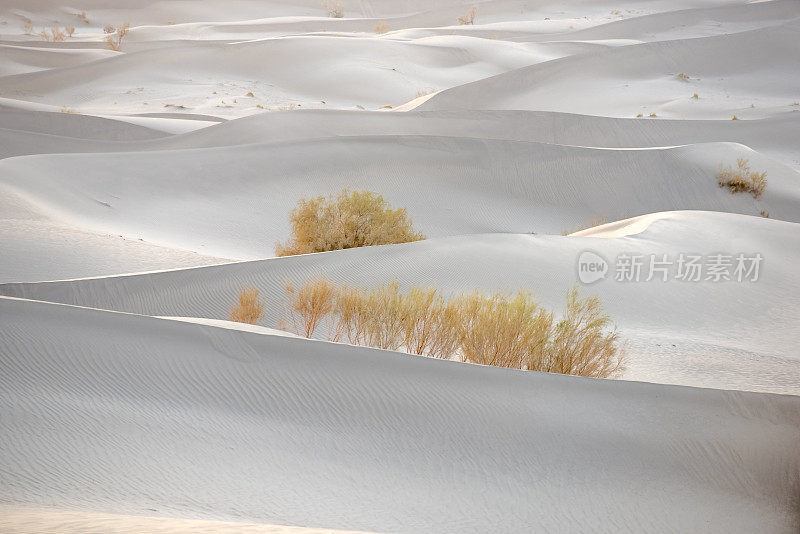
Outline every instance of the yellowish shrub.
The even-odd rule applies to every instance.
[[[474,22],[477,12],[477,6],[472,6],[466,14],[458,17],[458,23],[461,25],[470,25],[474,24]]]
[[[370,289],[338,287],[324,279],[316,279],[305,283],[299,290],[286,284],[296,333],[311,337],[323,321],[328,320],[331,327],[329,339],[389,350],[403,349],[409,353],[503,367],[597,377],[615,377],[624,370],[624,354],[619,335],[596,297],[580,298],[577,287],[568,292],[565,314],[556,324],[552,313],[539,306],[528,293],[521,291],[514,295],[477,292],[447,299],[434,288],[415,287],[403,296],[396,281]]]
[[[553,329],[539,365],[528,368],[542,371],[592,377],[617,377],[624,371],[625,352],[621,344],[620,336],[609,317],[605,314],[599,299],[595,297],[580,298],[577,286],[568,292],[565,314]]]
[[[75,28],[72,26],[66,26],[65,29],[66,34],[71,38],[73,35],[75,31]]]
[[[461,335],[460,328],[462,318],[460,309],[457,302],[450,302],[437,292],[435,288],[413,287],[403,299],[402,313],[403,317],[403,345],[408,353],[440,358],[449,358],[457,352]]]
[[[382,34],[387,33],[390,29],[389,25],[387,24],[383,21],[379,21],[376,25],[374,29],[374,33],[378,34]]]
[[[259,292],[257,288],[249,287],[241,290],[239,294],[238,301],[231,309],[229,319],[232,321],[251,324],[257,324],[262,316],[264,306],[259,297]]]
[[[461,298],[459,303],[463,319],[461,326],[460,346],[463,359],[473,363],[521,369],[534,369],[547,342],[552,322],[552,316],[537,305],[529,294],[521,291],[514,296],[502,295],[489,295],[477,291]]]
[[[750,193],[753,197],[757,199],[762,195],[765,190],[767,185],[766,172],[759,173],[751,171],[748,160],[743,158],[737,158],[737,168],[734,169],[730,166],[723,168],[721,164],[717,175],[719,187],[727,187],[732,194],[743,192]]]
[[[424,235],[414,230],[412,222],[405,209],[394,209],[379,195],[370,191],[358,191],[352,192],[345,190],[335,196],[301,199],[290,215],[292,230],[292,237],[288,242],[276,245],[276,255],[284,256],[394,243],[403,243],[425,239]]]
[[[121,45],[123,38],[129,33],[130,24],[126,22],[115,30],[112,26],[105,26],[104,31],[109,34],[105,39],[107,46],[112,50],[117,51],[121,51]]]
[[[291,283],[286,283],[286,290],[289,297],[290,314],[297,333],[301,334],[308,338],[312,337],[319,326],[330,314],[333,310],[336,294],[335,284],[322,278],[318,278],[305,283],[297,291]]]

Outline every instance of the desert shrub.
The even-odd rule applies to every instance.
[[[31,35],[33,31],[33,24],[32,20],[26,18],[23,23],[22,28],[24,34]]]
[[[351,191],[346,190],[334,196],[301,199],[290,215],[292,230],[292,237],[288,242],[276,245],[276,255],[283,256],[319,252],[367,246],[396,243],[403,243],[425,239],[424,235],[414,230],[412,222],[405,209],[394,209],[379,195],[370,191]]]
[[[260,299],[258,289],[252,287],[248,287],[243,289],[239,292],[238,303],[233,306],[230,311],[229,318],[232,321],[257,325],[263,313],[264,304]]]
[[[678,74],[677,73],[677,78],[678,78],[684,81],[689,81],[690,79],[690,77],[686,74],[682,72]]]
[[[492,295],[476,292],[460,298],[459,304],[463,319],[461,325],[460,346],[463,359],[473,363],[521,369],[537,369],[541,354],[547,342],[552,323],[552,316],[537,305],[529,294],[520,292],[513,296],[496,294]]]
[[[582,224],[570,229],[561,231],[563,236],[564,236],[590,228],[605,224],[608,222],[608,218],[604,216],[599,216],[592,219],[587,223]]]
[[[737,168],[734,169],[730,166],[723,168],[721,164],[717,175],[718,185],[722,188],[727,187],[732,194],[743,192],[750,193],[754,198],[758,199],[763,193],[767,185],[766,172],[759,173],[751,171],[748,160],[743,158],[737,158]]]
[[[383,21],[379,21],[376,25],[374,29],[374,33],[378,34],[382,34],[387,33],[390,29],[389,25],[387,24]]]
[[[71,26],[66,26],[65,29],[66,34],[71,38],[73,35],[75,31],[75,28]]]
[[[115,29],[111,26],[106,26],[103,31],[108,34],[105,39],[107,45],[111,50],[120,51],[123,38],[129,33],[130,23],[126,23]]]
[[[312,337],[319,326],[332,313],[336,298],[336,289],[333,283],[320,277],[305,283],[298,290],[290,283],[286,283],[286,290],[289,297],[289,308],[292,321],[296,332],[308,338]]]
[[[458,23],[461,25],[470,25],[474,24],[474,22],[477,12],[477,6],[472,6],[466,14],[458,17]]]
[[[309,280],[297,290],[289,282],[287,290],[294,329],[299,334],[310,338],[324,321],[329,323],[329,339],[389,350],[403,349],[408,353],[494,366],[604,378],[618,376],[624,369],[624,350],[618,333],[596,297],[580,298],[577,287],[568,292],[565,313],[556,323],[553,314],[542,307],[527,293],[521,291],[514,295],[477,292],[446,298],[434,288],[414,287],[406,294],[402,294],[396,281],[369,289],[335,285],[324,279]]]
[[[332,18],[344,18],[344,5],[342,2],[335,0],[326,0],[323,4],[323,6],[326,10],[328,16]]]
[[[107,34],[111,34],[115,32],[116,30],[114,26],[110,25],[105,25],[103,29],[104,33]]]
[[[611,319],[605,314],[599,299],[595,297],[580,298],[577,286],[567,294],[566,312],[552,330],[548,343],[544,347],[541,360],[537,366],[530,369],[556,373],[594,377],[618,377],[624,369],[625,356],[618,331],[613,326]]]

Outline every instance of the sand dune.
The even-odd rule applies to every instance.
[[[785,292],[785,283],[797,284],[798,224],[719,213],[674,212],[650,217],[646,227],[637,226],[633,235],[611,238],[509,235],[494,234],[433,239],[417,243],[370,248],[146,274],[60,282],[0,285],[0,294],[26,298],[149,315],[225,319],[239,289],[250,284],[261,290],[267,303],[263,325],[271,327],[288,318],[283,284],[290,280],[296,283],[321,274],[337,282],[366,287],[396,279],[406,288],[416,284],[433,285],[450,294],[475,289],[511,291],[527,287],[548,307],[561,310],[565,293],[574,282],[578,256],[589,249],[612,262],[621,253],[677,256],[683,251],[706,255],[726,250],[729,254],[760,252],[765,259],[758,283],[663,282],[659,279],[626,284],[613,280],[614,274],[586,291],[600,296],[631,345],[631,362],[628,377],[682,384],[800,394],[795,378],[800,370],[798,355],[785,349],[794,344],[800,301]],[[733,301],[746,314],[734,321],[729,312]],[[660,314],[651,313],[656,301]]]
[[[606,150],[533,143],[447,137],[381,136],[297,141],[205,150],[173,150],[138,154],[100,154],[29,156],[0,161],[0,183],[56,216],[84,228],[219,257],[250,259],[272,256],[275,244],[288,234],[288,208],[300,198],[348,188],[378,190],[395,205],[405,206],[422,231],[431,236],[493,232],[559,233],[598,216],[618,218],[674,209],[704,209],[756,215],[763,209],[781,220],[799,221],[800,201],[797,172],[736,144],[713,144],[649,150]],[[715,175],[721,162],[733,163],[739,157],[748,157],[755,168],[769,172],[770,186],[759,202],[746,195],[735,196],[718,187]],[[192,183],[192,202],[186,202],[186,183]],[[146,164],[151,172],[139,173],[140,164]],[[224,225],[217,219],[224,212]]]
[[[800,293],[800,3],[796,0],[642,0],[637,2],[492,0],[379,0],[83,1],[30,0],[0,3],[0,458],[0,532],[431,532],[796,532],[800,526]],[[600,299],[628,347],[628,366],[621,380],[602,380],[480,366],[329,342],[325,323],[311,341],[277,328],[287,315],[285,284],[321,276],[346,285],[434,286],[447,296],[479,288],[491,292],[526,290],[558,316],[570,287]],[[409,214],[426,241],[274,258],[274,244],[289,237],[289,212],[299,199],[347,189],[371,189]],[[677,261],[687,255],[704,258],[760,257],[758,279],[722,280],[679,281]],[[719,187],[717,173],[741,158],[766,175],[767,187],[758,198]],[[230,307],[243,287],[256,286],[266,305],[256,325],[228,321]],[[666,259],[669,279],[618,280],[623,258]],[[131,23],[117,51],[107,45],[108,31]],[[41,31],[54,26],[76,28],[62,40],[44,39]],[[580,264],[606,269],[590,284]]]
[[[800,89],[800,60],[792,51],[797,41],[798,25],[794,22],[786,22],[780,26],[712,37],[654,42],[613,48],[592,54],[580,55],[520,69],[444,91],[421,105],[419,109],[531,109],[630,117],[642,113],[646,118],[651,113],[668,118],[691,119],[730,119],[735,113],[740,118],[751,119],[789,113]],[[682,73],[690,77],[687,81],[677,76]],[[590,89],[584,81],[590,78],[593,82]],[[763,54],[769,55],[769,62],[763,62]],[[695,92],[699,99],[691,98]]]
[[[680,529],[694,529],[698,520],[730,531],[788,531],[796,525],[798,455],[798,398],[584,379],[473,366],[346,346],[255,334],[153,318],[2,298],[0,339],[17,357],[3,350],[4,427],[2,464],[5,499],[28,500],[46,491],[64,505],[121,514],[142,514],[152,508],[162,515],[398,532],[491,531],[501,520],[512,531],[524,532],[531,523],[549,530],[584,530],[606,520],[624,530],[646,530],[664,524]],[[40,440],[42,423],[58,440]]]

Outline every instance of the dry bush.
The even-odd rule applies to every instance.
[[[361,302],[362,310],[357,316],[364,321],[364,344],[368,346],[388,350],[397,350],[401,345],[403,340],[402,336],[404,323],[403,308],[403,297],[399,292],[399,285],[396,281],[361,294],[367,297]]]
[[[328,16],[332,18],[344,18],[344,5],[342,2],[335,0],[326,0],[323,4]]]
[[[463,319],[461,326],[460,346],[463,359],[473,363],[513,368],[538,370],[538,363],[547,343],[552,323],[552,315],[540,308],[526,292],[519,292],[515,296],[501,295],[489,295],[477,291],[458,300]]]
[[[24,24],[23,22],[22,29],[24,34],[31,35],[33,31],[33,25],[32,20],[28,19],[25,19]]]
[[[111,34],[115,32],[116,30],[114,26],[110,25],[105,25],[103,29],[104,33],[107,34]]]
[[[449,310],[447,300],[436,292],[436,288],[427,288],[415,287],[410,290],[403,300],[403,345],[409,353],[421,355],[426,354],[436,357],[448,357],[457,347],[458,336],[457,321],[446,324],[441,324]],[[452,306],[457,312],[457,307]]]
[[[562,235],[564,236],[584,230],[590,228],[605,224],[608,222],[608,218],[604,216],[599,216],[592,219],[587,223],[579,225],[571,229],[562,231]]]
[[[64,41],[66,38],[66,34],[60,27],[56,26],[52,26],[50,32],[51,30],[51,37],[54,42],[60,41]]]
[[[472,6],[469,10],[465,15],[458,17],[458,23],[461,25],[470,25],[474,24],[474,22],[477,12],[477,6]]]
[[[682,80],[685,81],[689,81],[690,79],[690,77],[686,74],[682,72],[678,74],[677,73],[677,77]]]
[[[692,97],[694,99],[699,99],[699,97],[697,93],[694,93]]]
[[[121,45],[123,38],[129,33],[130,24],[127,22],[115,30],[112,26],[106,26],[103,31],[108,34],[105,39],[107,46],[112,50],[117,51],[121,51]]]
[[[51,36],[48,30],[46,29],[42,29],[39,34],[39,36],[43,41],[47,41],[47,42],[51,41]]]
[[[229,318],[232,321],[250,324],[257,324],[262,316],[264,306],[259,297],[259,290],[250,286],[239,291],[238,303],[233,306],[230,311]]]
[[[336,289],[333,283],[321,278],[318,278],[307,282],[297,290],[292,283],[286,283],[286,290],[289,297],[289,309],[293,324],[296,332],[308,338],[312,337],[319,326],[332,313],[336,299]]]
[[[531,369],[548,372],[601,378],[618,377],[624,371],[625,353],[619,334],[609,317],[605,314],[599,299],[595,297],[580,298],[578,288],[574,288],[568,292],[565,314],[553,329],[539,365]]]
[[[379,21],[376,25],[374,29],[374,33],[378,34],[382,34],[387,33],[390,29],[389,25],[387,24],[383,21]]]
[[[731,193],[747,192],[757,199],[763,194],[767,185],[766,172],[759,173],[751,171],[748,160],[743,158],[737,158],[737,168],[734,169],[730,166],[723,168],[721,164],[717,175],[719,187],[727,187]]]
[[[288,242],[276,245],[276,255],[283,256],[319,252],[367,246],[396,243],[403,243],[425,239],[424,235],[414,230],[412,222],[404,208],[394,210],[380,195],[370,191],[358,191],[352,192],[345,190],[337,195],[300,200],[290,215],[292,230],[292,237]]]
[[[71,38],[73,35],[75,31],[75,28],[71,26],[66,26],[65,29],[66,34]]]
[[[351,344],[367,346],[388,350],[397,350],[403,342],[403,306],[404,298],[400,293],[397,281],[368,290],[344,286],[338,289],[334,310],[335,325],[332,329],[334,335],[330,338],[337,341],[346,339]]]
[[[323,278],[306,282],[298,291],[289,283],[287,289],[295,332],[310,338],[324,321],[330,322],[329,339],[389,350],[403,349],[409,353],[444,359],[458,359],[477,364],[596,377],[614,377],[624,370],[624,354],[619,335],[596,297],[580,298],[576,287],[568,293],[566,310],[561,320],[555,323],[553,314],[538,305],[527,292],[519,292],[515,295],[475,293],[447,299],[434,288],[415,287],[403,296],[396,281],[370,289],[337,286]]]

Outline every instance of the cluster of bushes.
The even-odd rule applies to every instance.
[[[345,190],[336,195],[300,200],[290,215],[290,222],[292,229],[292,237],[288,242],[276,244],[276,255],[283,256],[320,252],[375,245],[410,242],[425,239],[424,235],[416,231],[405,209],[394,209],[379,195],[370,191],[353,191]]]
[[[757,199],[762,195],[765,190],[767,185],[766,172],[759,173],[751,171],[748,160],[743,158],[738,158],[736,170],[729,166],[723,168],[721,164],[717,175],[719,187],[723,188],[727,187],[731,193],[745,192],[750,194]]]
[[[619,334],[596,297],[581,298],[576,287],[568,292],[565,310],[559,319],[541,306],[527,293],[521,291],[513,295],[476,292],[447,298],[434,288],[415,287],[403,295],[397,281],[370,289],[336,285],[327,279],[314,279],[298,287],[288,283],[287,290],[292,327],[300,336],[311,337],[325,326],[329,340],[389,350],[402,350],[408,353],[494,366],[595,377],[616,377],[624,370],[624,352]],[[243,292],[230,317],[252,318],[260,303],[248,299],[252,294]]]

